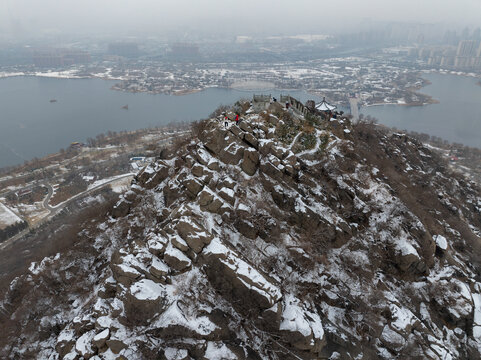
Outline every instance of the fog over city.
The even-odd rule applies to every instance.
[[[165,31],[202,31],[206,34],[222,33],[227,34],[270,34],[299,32],[320,33],[339,33],[352,30],[359,26],[368,27],[380,22],[414,22],[445,25],[461,27],[474,26],[481,21],[481,2],[476,0],[461,0],[456,2],[444,0],[409,0],[403,1],[367,0],[363,1],[351,0],[340,0],[332,2],[305,0],[293,1],[277,0],[258,1],[254,0],[234,1],[207,0],[203,1],[183,0],[173,2],[150,0],[135,1],[131,0],[116,1],[112,0],[59,1],[55,0],[3,0],[0,4],[0,39],[31,38],[38,36],[62,34],[83,35],[99,34],[108,36],[113,34],[132,35],[148,34],[157,35]]]
[[[481,0],[0,0],[0,359],[314,360],[403,359],[456,360],[481,359]]]

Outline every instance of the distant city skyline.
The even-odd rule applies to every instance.
[[[70,0],[59,1],[55,0],[3,0],[0,5],[0,33],[11,38],[29,38],[44,34],[75,34],[79,35],[96,34],[100,35],[162,33],[170,31],[192,31],[201,34],[245,34],[340,33],[354,30],[363,24],[394,21],[399,22],[416,22],[460,27],[473,27],[481,26],[481,2],[477,0],[461,0],[454,2],[429,0],[417,1],[413,0],[397,1],[375,0],[340,0],[329,3],[310,0],[299,0],[294,3],[283,0],[273,1],[260,1],[206,0],[202,1],[182,0],[167,3],[163,1],[145,0],[140,1],[126,0],[85,0],[81,2]]]

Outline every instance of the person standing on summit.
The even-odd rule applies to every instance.
[[[239,114],[236,114],[235,118],[235,122],[237,126],[239,122]]]
[[[224,125],[226,129],[228,126],[228,117],[226,113],[224,113]]]

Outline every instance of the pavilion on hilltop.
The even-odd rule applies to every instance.
[[[327,112],[332,111],[336,109],[336,106],[332,105],[331,105],[325,100],[325,96],[322,101],[314,107],[320,111]]]

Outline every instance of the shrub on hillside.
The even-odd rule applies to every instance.
[[[196,137],[198,137],[207,127],[209,120],[207,119],[201,119],[203,120],[194,121],[191,126],[192,135]]]
[[[309,149],[313,149],[315,146],[317,141],[316,136],[314,133],[303,133],[305,134],[301,135],[301,143],[304,149],[309,150]]]

